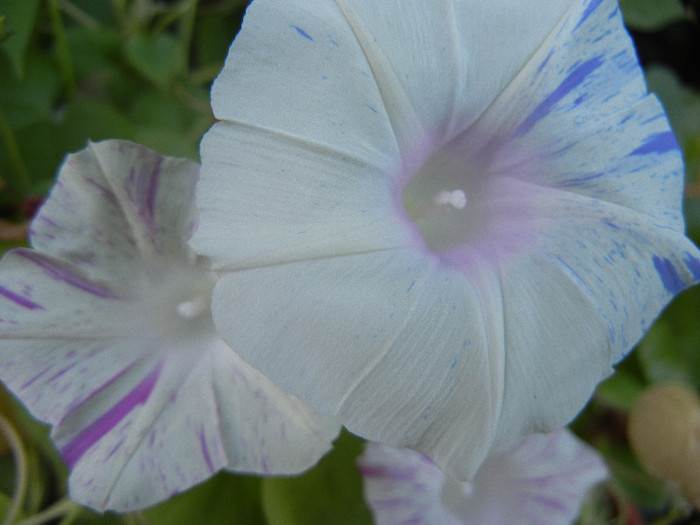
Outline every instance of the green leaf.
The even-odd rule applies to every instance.
[[[668,504],[669,498],[668,488],[665,482],[647,472],[641,467],[628,447],[617,443],[607,442],[598,446],[612,472],[615,483],[619,486],[626,495],[640,507],[652,511],[661,511]]]
[[[372,518],[363,500],[361,477],[356,465],[357,456],[362,452],[363,441],[344,431],[330,453],[320,461],[318,465],[303,475],[291,478],[274,478],[263,480],[263,504],[269,525],[368,525],[372,524]]]
[[[615,374],[600,384],[596,391],[596,398],[601,401],[606,405],[615,409],[627,412],[632,408],[638,396],[643,390],[645,386],[643,381],[638,377],[626,370],[617,370]]]
[[[623,0],[620,4],[625,23],[631,28],[645,30],[654,30],[673,21],[685,17],[681,3],[677,0]]]
[[[15,75],[20,78],[24,76],[24,59],[27,48],[37,16],[40,0],[0,0],[0,16],[4,17],[3,32],[6,36],[0,44],[0,48],[11,60]]]
[[[87,77],[93,77],[87,79],[88,85],[82,85],[83,89],[88,89],[91,94],[100,82],[107,80],[99,76],[112,73],[111,69],[117,64],[123,38],[116,28],[103,28],[95,29],[78,26],[68,28],[66,35],[67,41],[74,65],[76,75],[79,81],[85,81]]]
[[[213,525],[224,524],[247,525],[265,525],[261,504],[261,478],[219,472],[215,477],[200,485],[163,503],[141,512],[148,525],[181,525],[202,524]]]
[[[700,389],[700,355],[697,351],[700,340],[700,326],[697,321],[700,308],[700,288],[696,287],[686,291],[676,298],[663,315],[647,334],[637,350],[637,357],[649,381],[654,382],[671,381],[685,383]]]
[[[138,72],[155,85],[162,89],[166,89],[177,75],[184,72],[186,62],[182,49],[177,40],[172,36],[166,33],[161,33],[155,36],[149,36],[141,34],[134,34],[128,40],[125,47],[125,58]]]
[[[77,507],[67,513],[67,515],[60,521],[59,525],[124,525],[126,522],[121,516],[110,512],[103,514],[99,514],[89,509]]]
[[[14,129],[33,124],[43,119],[49,119],[60,90],[60,80],[57,71],[45,54],[34,51],[28,53],[26,60],[26,67],[24,79],[20,80],[12,75],[10,61],[5,57],[0,55],[0,106],[9,125]]]

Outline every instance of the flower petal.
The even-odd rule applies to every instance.
[[[134,144],[108,140],[67,159],[55,189],[35,222],[34,241],[46,251],[20,249],[10,252],[0,262],[0,377],[37,417],[52,424],[54,441],[71,469],[70,495],[81,503],[101,509],[132,510],[158,502],[201,481],[222,468],[248,472],[290,474],[310,467],[329,448],[340,427],[335,420],[314,413],[251,367],[216,336],[208,306],[212,277],[186,245],[193,223],[193,192],[198,173],[194,164],[161,157]],[[148,171],[143,165],[162,167]],[[122,264],[134,274],[124,274]]]
[[[646,86],[629,36],[622,28],[622,18],[615,0],[587,0],[583,2],[572,2],[567,13],[503,91],[478,124],[489,131],[488,137],[501,136],[519,144],[522,151],[539,151],[540,145],[553,143],[558,138],[574,135],[589,126],[598,126],[601,116],[608,116],[628,109],[647,95]]]
[[[662,108],[654,96],[647,96],[643,77],[628,36],[620,28],[623,22],[615,1],[595,0],[574,4],[560,26],[541,47],[476,124],[459,138],[463,145],[473,151],[476,144],[499,152],[492,161],[491,169],[543,185],[551,186],[605,200],[649,214],[654,220],[679,230],[683,229],[680,202],[683,183],[681,155]],[[483,137],[500,142],[499,148],[485,144]]]
[[[215,83],[211,99],[217,119],[243,123],[283,133],[328,149],[343,152],[358,160],[384,168],[383,158],[395,156],[397,141],[402,148],[421,137],[426,130],[445,133],[450,116],[459,115],[454,127],[467,125],[480,114],[520,68],[568,8],[568,0],[549,0],[540,3],[535,13],[528,1],[466,2],[437,1],[431,2],[390,0],[379,4],[369,1],[290,0],[282,4],[269,0],[258,0],[247,9],[242,29],[231,47],[225,67]]]
[[[191,242],[196,250],[207,255],[216,269],[233,269],[341,254],[379,250],[411,244],[406,230],[392,218],[395,198],[391,179],[376,168],[333,151],[325,150],[273,133],[223,122],[210,131],[202,143],[202,155],[210,161],[202,170],[204,176],[197,187],[197,199],[201,214],[200,225]],[[235,228],[231,227],[230,210],[235,210]]]
[[[698,280],[699,251],[682,233],[657,223],[646,214],[584,195],[510,179],[493,183],[517,195],[526,196],[530,213],[519,215],[517,224],[504,220],[484,239],[443,253],[442,258],[475,282],[483,279],[474,269],[480,269],[498,282],[493,288],[502,298],[502,316],[498,321],[506,341],[503,351],[492,346],[491,351],[502,351],[505,359],[504,396],[496,443],[504,443],[523,433],[552,430],[568,423],[587,401],[598,382],[612,372],[611,366],[624,356],[639,340],[661,310],[673,296]],[[433,459],[444,468],[438,457]],[[505,242],[514,236],[516,241]]]
[[[221,278],[212,297],[215,321],[223,337],[241,351],[241,355],[256,368],[264,369],[282,388],[305,400],[317,411],[340,418],[349,430],[369,439],[426,450],[443,466],[450,466],[459,476],[470,477],[488,452],[500,412],[504,372],[503,321],[499,292],[473,286],[461,273],[410,250],[397,250],[271,266],[232,272]]]
[[[54,439],[72,470],[70,481],[73,497],[98,508],[110,508],[122,511],[142,508],[171,496],[209,477],[221,469],[268,474],[294,474],[314,464],[329,446],[339,427],[335,421],[318,417],[240,359],[222,342],[213,338],[209,347],[196,348],[203,354],[186,368],[182,364],[163,360],[146,376],[140,378],[126,393],[98,392],[95,397],[69,414],[55,430]],[[119,377],[119,387],[125,387],[125,377]]]
[[[445,476],[427,457],[408,449],[395,449],[375,444],[368,444],[359,462],[365,485],[365,497],[373,512],[377,525],[396,525],[409,522],[416,525],[430,525],[436,523],[448,525],[499,525],[504,523],[560,525],[574,521],[585,494],[590,488],[607,477],[607,469],[599,455],[565,429],[548,435],[538,434],[529,435],[495,451],[485,462],[471,483],[461,483]]]
[[[492,445],[505,443],[523,433],[552,430],[570,421],[615,362],[633,346],[671,296],[700,279],[700,254],[681,232],[681,159],[656,99],[648,97],[629,37],[624,30],[615,0],[537,4],[518,2],[499,10],[491,3],[469,1],[429,4],[388,2],[369,8],[367,2],[276,3],[258,0],[252,7],[212,96],[220,123],[203,139],[203,179],[197,190],[203,223],[193,243],[224,275],[215,287],[213,307],[216,327],[248,362],[318,411],[336,417],[362,437],[426,452],[446,473],[469,480]],[[380,98],[384,109],[367,119],[362,97]],[[329,89],[322,83],[326,62],[333,62],[339,81]],[[344,35],[342,69],[331,53],[337,30]],[[508,33],[501,47],[481,28]],[[368,66],[375,83],[357,81]],[[543,16],[541,25],[527,23]]]
[[[186,243],[195,225],[192,179],[197,176],[198,166],[190,160],[162,156],[140,145],[124,141],[105,141],[98,143],[89,143],[87,148],[67,158],[61,170],[61,177],[31,226],[30,240],[33,247],[42,253],[69,260],[77,267],[100,280],[109,281],[111,286],[139,291],[139,276],[154,270],[147,268],[160,258],[167,256],[187,261],[190,253]]]
[[[418,163],[430,145],[463,130],[481,114],[524,63],[568,7],[568,0],[548,0],[534,13],[528,1],[468,2],[398,2],[290,0],[283,3],[258,0],[248,8],[242,29],[230,49],[228,59],[211,92],[214,115],[221,120],[205,136],[202,143],[203,175],[197,191],[201,225],[193,239],[196,250],[212,258],[215,268],[230,268],[339,253],[360,253],[370,249],[405,246],[405,235],[392,232],[377,239],[376,231],[387,226],[383,219],[394,210],[398,194],[387,185],[400,177],[405,165]],[[225,215],[235,210],[239,228],[231,228]],[[362,203],[346,199],[353,184]]]

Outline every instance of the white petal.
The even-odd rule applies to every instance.
[[[244,472],[268,474],[293,474],[312,466],[329,447],[338,430],[336,421],[318,417],[245,363],[222,342],[212,338],[210,345],[184,349],[202,353],[186,367],[168,360],[161,361],[146,377],[140,377],[130,390],[122,392],[128,378],[121,375],[111,391],[95,393],[95,397],[69,414],[54,432],[54,439],[72,470],[70,479],[71,495],[90,506],[126,511],[142,508],[167,498],[209,477],[222,468]]]
[[[475,120],[521,67],[568,7],[566,0],[549,0],[535,11],[527,1],[474,2],[375,2],[285,1],[257,0],[248,10],[241,31],[231,47],[225,67],[214,84],[212,98],[214,113],[222,122],[215,125],[202,142],[203,171],[197,194],[201,225],[193,239],[196,250],[212,258],[215,268],[232,268],[319,256],[406,245],[405,236],[392,230],[382,219],[394,213],[400,198],[389,184],[402,178],[406,167],[421,161],[432,144],[462,130]],[[230,228],[230,213],[236,213],[238,228]],[[381,228],[391,230],[379,236]]]
[[[213,89],[212,98],[215,117],[281,132],[377,166],[385,165],[375,159],[393,158],[397,144],[405,148],[428,133],[445,135],[472,122],[516,73],[571,4],[566,0],[541,1],[536,10],[527,1],[455,2],[442,0],[432,2],[391,0],[380,3],[369,1],[290,0],[282,3],[271,0],[258,0],[248,8],[242,29],[232,46],[225,66]]]
[[[334,420],[317,415],[252,368],[215,335],[208,305],[212,278],[186,245],[193,223],[193,193],[197,169],[183,169],[183,163],[119,140],[97,144],[67,160],[56,187],[35,223],[34,241],[45,251],[20,249],[5,255],[0,265],[0,378],[37,417],[52,424],[54,440],[71,470],[70,493],[78,502],[100,509],[132,510],[156,503],[201,481],[223,468],[247,472],[289,474],[308,468],[328,449],[340,426]]]
[[[508,140],[524,152],[537,153],[542,146],[579,133],[588,126],[598,126],[601,118],[626,110],[646,96],[646,88],[630,38],[623,28],[617,2],[613,0],[589,0],[582,2],[572,2],[566,15],[499,96],[477,124],[468,133],[477,138],[480,131],[486,131],[489,140]]]
[[[372,251],[411,244],[405,228],[396,222],[393,215],[396,197],[390,178],[371,165],[276,134],[220,122],[207,135],[202,144],[202,155],[209,161],[202,169],[202,179],[197,187],[197,199],[200,212],[200,225],[192,240],[193,248],[209,257],[215,269],[235,269],[338,254]]]
[[[649,96],[628,109],[600,119],[596,126],[580,130],[575,136],[552,142],[540,154],[537,160],[531,159],[520,162],[517,168],[510,171],[521,179],[602,200],[646,214],[651,222],[662,227],[683,231],[682,201],[683,183],[683,169],[681,153],[670,129],[662,108],[655,97]]]
[[[214,320],[225,338],[256,368],[263,369],[284,389],[305,400],[317,411],[339,417],[349,430],[369,439],[429,451],[436,461],[463,477],[470,477],[488,452],[500,411],[504,372],[503,321],[499,291],[490,289],[486,277],[477,289],[459,272],[443,266],[423,254],[405,249],[255,268],[226,274],[218,283],[213,296]]]
[[[263,18],[269,15],[276,32],[254,50],[255,35],[244,28],[213,96],[222,122],[203,140],[203,179],[197,191],[203,222],[194,244],[225,274],[214,291],[214,319],[222,335],[254,366],[319,411],[337,417],[360,436],[427,452],[446,472],[468,480],[491,447],[527,432],[556,429],[574,417],[617,359],[631,348],[671,296],[700,278],[700,254],[682,234],[680,158],[656,100],[646,96],[642,76],[614,0],[559,3],[524,14],[533,5],[519,2],[498,12],[490,3],[466,2],[412,5],[412,11],[390,2],[369,10],[364,3],[276,3],[259,0],[250,10],[248,24],[264,35]],[[447,150],[461,162],[447,174],[478,190],[452,185],[428,193],[431,206],[444,191],[465,193],[452,214],[439,214],[434,227],[449,230],[437,247],[403,208],[403,185],[426,166],[426,179],[442,184],[442,174],[428,162]],[[328,49],[302,52],[302,46],[333,43],[312,33],[331,35],[345,20],[365,57],[355,52],[339,74],[348,88],[328,91],[313,79]],[[498,23],[517,40],[528,34],[524,47],[495,47],[480,29]],[[387,114],[376,124],[361,115],[359,98],[380,94]],[[432,45],[454,27],[443,23],[452,7],[462,12],[451,46]],[[377,87],[342,77],[364,68],[363,58],[371,68]],[[546,22],[539,29],[513,30],[541,15]],[[418,48],[428,50],[445,75],[441,77]],[[484,56],[501,56],[492,66]],[[499,14],[492,23],[486,11]],[[282,112],[274,101],[292,109]]]
[[[662,108],[654,96],[646,96],[646,88],[629,37],[621,29],[623,23],[615,1],[596,0],[585,3],[575,3],[565,19],[478,122],[460,138],[464,148],[487,147],[497,153],[490,168],[527,181],[555,187],[605,200],[646,213],[656,222],[681,230],[682,158]],[[492,143],[485,146],[484,136]]]
[[[426,457],[413,451],[369,444],[359,462],[364,478],[366,498],[373,512],[377,525],[396,525],[409,522],[415,525],[430,525],[437,523],[448,525],[500,525],[506,523],[516,523],[524,525],[562,525],[573,522],[586,493],[591,487],[607,477],[607,469],[599,455],[565,429],[548,435],[538,434],[529,435],[495,451],[485,462],[471,483],[461,483],[447,477]]]
[[[108,280],[111,286],[138,291],[141,274],[154,270],[149,268],[160,257],[173,257],[186,262],[190,256],[187,241],[195,225],[192,181],[197,177],[198,166],[193,161],[162,156],[140,145],[124,141],[104,141],[97,143],[89,143],[87,148],[68,157],[61,169],[61,175],[50,196],[31,225],[30,241],[33,247],[46,254],[67,259],[79,268],[101,280]]]

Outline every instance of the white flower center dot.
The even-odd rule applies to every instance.
[[[186,319],[191,319],[201,314],[207,309],[208,305],[205,297],[200,296],[194,299],[181,302],[177,304],[176,309],[179,316]]]
[[[451,191],[442,191],[438,193],[434,199],[434,203],[438,205],[450,205],[457,209],[464,209],[467,203],[467,198],[465,192],[459,189]]]

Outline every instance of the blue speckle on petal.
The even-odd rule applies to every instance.
[[[684,261],[686,266],[696,280],[700,280],[700,260],[696,258],[689,254],[686,254],[686,257]]]
[[[592,0],[586,8],[583,13],[581,18],[574,29],[578,29],[587,19],[597,8],[601,4],[602,0]]]
[[[547,115],[557,103],[577,87],[582,84],[588,75],[600,67],[604,63],[603,56],[598,56],[580,64],[572,70],[569,74],[552,93],[547,96],[523,122],[518,127],[513,134],[514,137],[522,136],[530,130],[536,123]]]
[[[654,255],[653,260],[654,266],[661,279],[663,284],[667,291],[673,294],[677,294],[686,288],[686,285],[670,260]]]
[[[291,25],[290,27],[294,29],[298,32],[298,34],[307,39],[313,42],[314,40],[309,34],[299,27],[295,25]]]
[[[672,131],[669,131],[655,134],[648,137],[643,145],[632,151],[629,155],[646,155],[652,153],[661,154],[678,148],[678,144]]]
[[[551,50],[548,54],[544,60],[538,67],[536,73],[537,76],[544,68],[554,53],[554,50]]]

